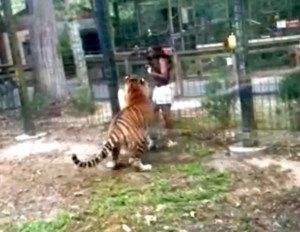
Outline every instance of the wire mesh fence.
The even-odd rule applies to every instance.
[[[238,91],[235,74],[229,60],[232,56],[228,55],[218,55],[209,57],[182,57],[181,61],[182,73],[182,79],[173,83],[173,88],[175,97],[172,107],[175,124],[179,125],[181,129],[186,130],[195,129],[197,124],[200,129],[224,128],[237,128],[240,124],[240,109]],[[299,129],[298,117],[299,111],[297,103],[300,92],[300,84],[297,83],[300,78],[299,70],[295,69],[282,68],[281,71],[278,66],[276,70],[260,71],[251,73],[255,114],[255,118],[258,130],[276,130]],[[102,80],[98,77],[101,72],[101,63],[93,61],[94,58],[87,59],[89,66],[89,75],[94,101],[96,105],[95,109],[90,112],[86,112],[86,109],[75,106],[72,102],[67,105],[55,106],[50,106],[48,111],[42,107],[44,103],[42,99],[33,99],[32,104],[36,111],[41,110],[45,112],[37,112],[37,118],[44,124],[51,121],[57,123],[62,123],[66,125],[97,125],[109,122],[111,118],[111,113],[108,88],[108,80]],[[18,93],[17,89],[2,84],[2,86],[8,88],[1,92],[1,106],[2,112],[17,109],[20,105]],[[76,80],[70,78],[68,85],[71,95],[79,97],[80,93],[76,92]],[[133,74],[144,75],[142,69],[142,60],[139,64],[130,63]],[[125,64],[120,62],[118,65],[119,85],[122,89],[122,79],[125,73]],[[63,112],[55,113],[56,108],[64,107]],[[33,97],[33,90],[31,87],[29,91]],[[176,95],[177,89],[182,91]],[[42,121],[41,115],[45,116]],[[226,64],[226,59],[229,64]],[[52,116],[50,111],[53,111]]]

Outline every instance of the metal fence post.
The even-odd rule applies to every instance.
[[[247,62],[246,57],[247,51],[248,39],[245,34],[245,27],[244,0],[233,0],[234,25],[237,42],[237,46],[235,52],[236,71],[237,73],[239,89],[240,104],[241,108],[242,131],[244,139],[244,146],[252,144],[251,134],[253,129],[255,129],[254,111],[253,100],[251,79],[247,73]]]
[[[101,49],[103,56],[103,70],[104,78],[109,81],[108,88],[109,86],[109,95],[111,107],[113,115],[119,112],[120,108],[118,100],[118,80],[115,61],[111,35],[110,30],[109,12],[108,1],[106,0],[91,0],[97,30]]]

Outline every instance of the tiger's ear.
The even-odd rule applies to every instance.
[[[126,75],[124,79],[127,80],[129,79],[129,75]]]

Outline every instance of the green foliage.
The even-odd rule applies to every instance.
[[[279,84],[278,95],[281,100],[285,102],[287,102],[298,101],[300,98],[300,70],[297,70],[287,75],[281,80]]]
[[[58,41],[59,41],[58,48],[58,53],[62,55],[63,56],[68,56],[72,55],[72,51],[70,41],[69,35],[67,29],[65,28],[59,36]]]
[[[64,69],[67,74],[73,72],[74,63],[74,59],[72,50],[69,37],[69,34],[66,27],[65,27],[61,34],[59,35],[58,40],[58,44],[57,48],[58,54],[62,57],[64,68]]]
[[[96,109],[95,103],[91,97],[90,93],[90,89],[88,87],[80,86],[76,91],[74,96],[71,99],[72,108],[75,109],[76,112],[81,114],[82,113],[89,113],[91,114],[95,113]]]
[[[222,84],[221,80],[220,80],[215,79],[210,82],[205,86],[206,98],[204,102],[204,107],[206,110],[209,116],[213,118],[220,124],[222,128],[226,128],[230,127],[232,120],[231,114],[231,110],[235,103],[236,98],[234,93],[230,93],[222,94],[220,93],[225,90],[225,89]]]
[[[299,119],[300,113],[300,104],[299,106],[300,100],[300,70],[298,70],[288,74],[280,81],[278,89],[278,95],[281,100],[285,103],[287,103],[287,107],[285,111],[284,112],[288,115],[290,123],[290,129],[295,130],[300,130],[300,123]],[[278,113],[280,112],[279,110]]]
[[[64,0],[53,0],[53,3],[56,11],[64,11],[64,7],[65,3]]]

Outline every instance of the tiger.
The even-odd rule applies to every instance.
[[[121,110],[125,108],[130,104],[130,97],[129,100],[127,95],[129,93],[124,91],[126,90],[123,89],[119,89],[118,92],[118,97],[119,105]],[[157,146],[148,133],[148,131],[146,132],[147,134],[146,138],[147,144],[147,148],[149,151],[154,150],[158,147]],[[147,83],[147,88],[144,88],[144,94],[150,99],[151,94],[151,90],[148,82],[144,82]]]
[[[124,91],[126,106],[122,109],[113,117],[108,130],[108,138],[99,154],[94,158],[88,161],[81,161],[76,154],[72,154],[72,160],[75,165],[81,168],[94,167],[100,163],[104,159],[109,157],[113,160],[106,164],[107,167],[113,169],[117,166],[121,147],[132,152],[132,153],[128,160],[130,165],[136,168],[140,171],[147,171],[152,169],[152,164],[143,164],[141,158],[145,151],[147,132],[149,125],[154,119],[154,107],[148,96],[149,90],[148,82],[143,79],[133,75],[126,75],[125,80]]]

